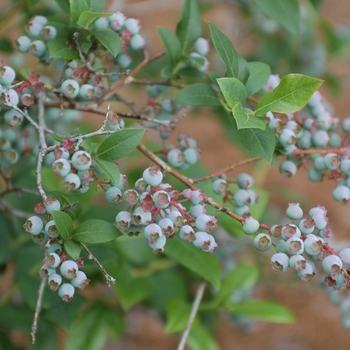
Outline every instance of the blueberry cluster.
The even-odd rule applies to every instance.
[[[43,16],[33,16],[29,21],[25,28],[27,35],[20,36],[15,42],[15,45],[19,52],[25,53],[29,52],[33,55],[38,57],[41,61],[48,62],[50,61],[48,48],[47,47],[47,42],[52,39],[56,38],[57,33],[57,29],[53,26],[47,24],[48,22],[47,18]]]
[[[178,139],[178,145],[170,150],[168,149],[164,150],[164,154],[166,154],[166,158],[170,165],[184,171],[186,169],[191,165],[194,165],[199,159],[200,153],[197,144],[196,140],[188,137],[184,134],[179,134]]]
[[[64,181],[63,183],[66,189],[70,191],[78,191],[84,194],[89,189],[89,185],[95,180],[96,163],[95,169],[92,165],[92,157],[87,151],[81,150],[76,151],[71,155],[69,151],[65,148],[57,145],[53,153],[55,159],[52,163],[52,171],[58,176],[63,177]],[[98,166],[97,171],[100,172],[102,171]]]
[[[49,242],[49,246],[46,250],[46,255],[43,261],[43,266],[39,269],[39,274],[42,279],[47,279],[50,289],[54,291],[58,291],[58,295],[63,299],[61,300],[68,302],[73,299],[75,288],[84,289],[89,283],[85,273],[79,270],[83,265],[83,260],[81,257],[76,261],[66,259],[61,237],[54,220],[50,220],[45,224],[39,216],[31,216],[26,221],[23,226],[26,232],[31,234],[33,242],[41,246],[46,246]],[[49,215],[55,210],[61,210],[61,203],[55,197],[49,197],[44,203],[41,211],[36,208],[38,212],[45,213]]]
[[[188,189],[181,192],[177,192],[168,184],[163,182],[163,175],[160,169],[157,165],[153,164],[143,172],[143,177],[137,180],[133,189],[125,190],[123,194],[119,187],[111,186],[105,193],[105,198],[108,203],[113,204],[126,203],[130,209],[126,211],[120,211],[114,219],[119,230],[128,235],[136,235],[143,233],[147,243],[154,252],[163,252],[167,241],[175,236],[176,232],[179,238],[191,243],[196,247],[206,252],[213,252],[217,245],[214,238],[211,234],[212,230],[217,226],[217,217],[213,216],[207,215],[205,204],[203,204],[203,196],[199,190],[195,191]],[[189,211],[180,203],[188,200],[191,204]]]

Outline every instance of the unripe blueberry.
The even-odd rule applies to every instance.
[[[340,250],[339,256],[343,263],[344,267],[348,270],[350,269],[350,248],[346,248],[341,251]]]
[[[73,300],[73,297],[75,290],[74,286],[69,283],[64,283],[59,287],[58,292],[59,297],[61,297],[64,302],[69,302]]]
[[[214,252],[215,248],[219,247],[218,246],[218,245],[215,241],[214,237],[210,234],[208,234],[210,241],[210,243],[208,249],[205,251],[212,253]]]
[[[316,206],[318,207],[314,207],[310,209],[309,214],[309,215],[312,219],[314,215],[319,214],[325,216],[327,215],[327,211],[325,207],[321,206]]]
[[[81,185],[81,181],[78,175],[73,173],[69,173],[68,175],[64,177],[64,183],[63,183],[66,189],[72,191],[77,190]]]
[[[16,74],[12,67],[7,66],[4,66],[0,67],[0,84],[5,85],[9,85],[14,81]]]
[[[272,245],[272,241],[270,236],[266,234],[260,233],[254,239],[254,246],[260,251],[266,251],[270,249]]]
[[[94,26],[97,30],[106,29],[109,27],[109,21],[107,17],[101,17],[97,19],[93,24]]]
[[[301,232],[306,235],[309,234],[310,234],[314,231],[315,227],[315,223],[313,219],[309,217],[310,218],[303,219],[299,222],[298,226]]]
[[[48,279],[48,283],[49,287],[52,291],[57,291],[60,286],[62,283],[62,276],[56,273],[55,273],[51,275],[50,275]]]
[[[82,271],[78,271],[77,273],[77,277],[73,278],[70,282],[73,286],[82,290],[89,284],[90,280],[88,279],[87,278],[86,274]]]
[[[14,165],[12,164],[16,164],[19,158],[18,152],[16,150],[12,149],[8,149],[3,153],[3,157],[4,163],[3,165],[4,167]]]
[[[316,229],[320,230],[325,229],[328,223],[328,219],[325,215],[321,214],[314,214],[312,217],[313,221],[314,219]]]
[[[192,227],[188,225],[181,226],[178,232],[179,238],[185,241],[192,242],[196,239],[196,236],[194,231]]]
[[[321,238],[325,239],[330,238],[331,233],[330,229],[326,227],[326,228],[319,231],[318,234]]]
[[[110,26],[113,30],[118,31],[122,28],[123,25],[125,20],[126,20],[126,16],[120,12],[116,12],[118,13],[113,13],[112,15],[108,17],[108,20],[110,24]]]
[[[197,149],[197,141],[193,139],[188,137],[184,137],[184,138],[180,140],[180,145],[185,148],[190,148]]]
[[[61,203],[53,196],[51,196],[47,198],[44,203],[46,209],[46,213],[50,214],[55,210],[60,210],[61,208]]]
[[[166,236],[162,235],[160,238],[153,242],[147,241],[148,246],[152,249],[154,254],[155,254],[159,252],[164,252],[164,247],[166,243]]]
[[[322,267],[323,269],[326,274],[334,275],[338,273],[339,273],[343,266],[342,261],[337,255],[332,254],[324,258],[324,259],[322,262]]]
[[[32,242],[35,244],[42,246],[47,243],[48,238],[47,234],[45,232],[41,232],[37,235],[31,235]]]
[[[235,206],[241,206],[248,205],[251,203],[251,199],[249,194],[246,190],[240,189],[234,193],[233,199],[235,204]]]
[[[303,211],[300,207],[300,204],[298,203],[289,203],[288,207],[286,211],[286,214],[288,218],[294,220],[298,220],[302,218],[303,216]]]
[[[335,188],[332,193],[333,197],[336,201],[343,203],[341,204],[346,204],[349,202],[350,198],[350,191],[349,187],[345,186],[339,186]]]
[[[125,124],[124,120],[121,118],[116,114],[117,115],[110,116],[108,122],[109,129],[115,131],[120,130],[124,128]]]
[[[25,230],[33,235],[38,235],[42,230],[44,226],[43,222],[42,222],[41,218],[40,218],[36,216],[32,216],[28,218],[24,224],[23,227]]]
[[[55,253],[48,253],[43,260],[44,265],[47,267],[56,268],[61,262],[61,258]]]
[[[186,163],[193,165],[194,164],[198,161],[199,157],[199,153],[196,149],[192,148],[188,148],[183,152],[185,159]]]
[[[324,157],[322,156],[317,157],[314,161],[314,167],[316,170],[321,172],[322,171],[327,168],[326,167],[326,166],[324,162]]]
[[[113,186],[108,189],[107,190],[104,195],[106,202],[113,205],[117,204],[122,201],[123,197],[121,190],[117,187]]]
[[[287,246],[286,241],[282,240],[279,240],[276,245],[276,253],[288,253],[288,249]]]
[[[46,279],[50,276],[56,273],[56,269],[54,268],[46,267],[46,265],[44,265],[40,268],[39,273],[39,275],[41,279]]]
[[[211,216],[204,214],[197,216],[195,223],[196,225],[196,229],[200,231],[204,231],[210,233],[216,226],[217,228],[217,217],[215,216]]]
[[[287,255],[283,253],[275,253],[271,258],[271,267],[276,271],[278,271],[283,272],[287,270],[289,265],[289,259]]]
[[[42,30],[41,29],[41,34],[45,41],[46,40],[51,40],[55,38],[57,34],[57,31],[55,27],[51,26],[44,26]]]
[[[308,130],[304,130],[302,137],[299,140],[300,147],[303,149],[309,149],[311,147],[311,143],[312,135]]]
[[[212,187],[213,192],[219,195],[222,195],[226,193],[228,189],[228,185],[226,180],[222,179],[218,178],[220,179],[217,179],[213,182]]]
[[[254,181],[253,177],[248,174],[244,173],[242,173],[237,176],[237,185],[238,185],[240,189],[248,190],[254,183]]]
[[[295,134],[297,138],[301,138],[302,134],[303,134],[303,130],[300,125],[293,120],[289,120],[285,126],[283,126],[287,129],[288,129],[292,130]]]
[[[10,149],[11,145],[10,141],[3,137],[0,137],[0,150],[2,151],[6,151],[6,150]]]
[[[52,169],[55,174],[59,176],[64,177],[69,174],[71,170],[71,166],[68,160],[64,158],[58,158],[60,159],[56,159],[52,164]]]
[[[348,178],[350,175],[350,159],[342,159],[341,161],[340,168],[344,173]]]
[[[129,212],[125,211],[120,211],[117,215],[115,219],[116,224],[118,229],[125,232],[130,228],[131,222],[131,215]]]
[[[304,242],[304,249],[307,254],[312,255],[316,255],[322,250],[323,246],[323,244],[322,239],[312,234],[309,234],[306,238]]]
[[[90,168],[92,161],[91,155],[87,152],[82,150],[80,151],[75,151],[71,159],[72,163],[73,166],[78,170],[85,170]]]
[[[210,238],[207,232],[199,231],[195,233],[196,238],[192,243],[194,246],[204,251],[205,251],[209,250],[210,242]]]
[[[143,179],[144,178],[141,178],[136,181],[134,186],[136,190],[140,193],[144,193],[145,192],[148,185]]]
[[[299,271],[295,271],[296,274],[302,281],[309,282],[311,281],[315,274],[314,270],[314,266],[309,262],[306,262],[305,267],[305,269]]]
[[[350,133],[350,118],[347,118],[343,120],[342,123],[342,128],[345,133]]]
[[[73,98],[72,99],[78,96],[79,92],[79,84],[76,80],[70,79],[66,79],[61,85],[61,91],[63,95],[69,98]]]
[[[117,64],[123,68],[126,68],[131,64],[132,60],[132,59],[128,54],[124,53],[119,53],[116,59]]]
[[[249,206],[250,206],[258,202],[259,197],[260,196],[251,189],[248,189],[247,192],[249,193],[251,201],[250,202]]]
[[[131,18],[129,18],[124,21],[124,28],[129,31],[132,35],[134,35],[138,33],[140,29],[139,21],[137,19]]]
[[[128,189],[130,190],[125,191],[123,195],[123,198],[126,203],[130,206],[132,206],[139,202],[139,195],[137,191],[133,189]]]
[[[193,205],[198,204],[204,201],[204,197],[201,191],[199,190],[194,190],[194,191],[190,189],[186,189],[182,192],[183,194],[183,196],[190,200]]]
[[[195,204],[197,205],[192,205],[190,208],[190,212],[192,216],[196,218],[201,215],[206,214],[207,214],[207,212],[205,204]]]
[[[136,34],[132,36],[129,42],[130,48],[134,50],[138,50],[144,47],[145,43],[145,42],[144,38],[139,35],[140,34]]]
[[[146,225],[150,223],[152,219],[152,215],[151,212],[146,212],[141,208],[143,207],[137,207],[133,212],[131,216],[131,220],[132,224],[137,225]]]
[[[40,57],[44,54],[46,50],[46,46],[44,42],[40,40],[34,40],[31,44],[30,43],[29,52],[35,56]]]
[[[194,46],[195,51],[199,54],[204,56],[209,52],[209,48],[210,49],[208,40],[207,40],[203,38],[198,38],[195,43]]]
[[[96,91],[95,87],[90,84],[83,84],[80,88],[79,92],[79,96],[84,99],[86,100],[90,100],[95,98],[96,96]]]
[[[61,264],[60,269],[61,275],[69,280],[76,278],[78,270],[78,266],[76,262],[72,260],[66,260]]]
[[[185,161],[185,157],[182,151],[179,149],[173,148],[175,149],[170,150],[167,155],[167,159],[170,164],[175,167],[180,167],[184,162]]]
[[[152,244],[160,238],[163,234],[161,227],[157,224],[156,223],[152,223],[146,226],[145,225],[143,232],[146,239]]]
[[[283,122],[278,118],[274,118],[269,121],[268,126],[271,130],[275,130],[274,131],[279,133],[282,132],[282,131],[284,127]]]
[[[167,215],[167,216],[173,223],[175,227],[182,227],[182,226],[184,222],[184,218],[181,213],[177,210],[172,209]]]
[[[292,224],[287,224],[282,227],[281,234],[282,239],[286,241],[291,237],[298,238],[301,236],[301,233],[299,229],[296,225]]]
[[[154,203],[157,208],[164,209],[168,207],[170,203],[170,197],[168,193],[165,191],[161,190],[156,192],[152,195],[152,199]]]
[[[143,178],[146,183],[151,186],[154,187],[158,186],[162,181],[163,179],[163,175],[158,166],[154,164],[152,164],[149,168],[145,169],[143,173]]]
[[[270,229],[270,233],[275,237],[281,237],[282,230],[282,226],[280,225],[273,225]]]
[[[326,111],[322,111],[324,112],[318,114],[317,117],[317,121],[320,129],[325,130],[329,130],[332,125],[332,117],[330,113]]]
[[[305,258],[301,255],[300,254],[296,254],[296,255],[291,256],[289,260],[289,265],[293,270],[298,271],[304,270],[306,266],[306,262]]]
[[[336,133],[332,133],[331,135],[330,133],[330,139],[329,143],[330,147],[336,148],[340,148],[342,144],[342,140],[341,136]]]
[[[242,228],[244,233],[249,235],[257,232],[259,228],[259,223],[257,220],[250,216],[249,216],[245,218],[244,219],[242,222]]]
[[[62,147],[56,146],[53,153],[56,160],[57,159],[63,158],[67,160],[70,158],[70,154],[68,150],[66,148]]]
[[[23,119],[23,115],[20,113],[12,109],[5,111],[4,116],[5,122],[12,127],[14,127],[18,126],[22,123]]]
[[[28,52],[31,42],[30,38],[27,36],[21,36],[15,41],[15,45],[18,51],[20,51],[21,53],[25,53]]]
[[[161,218],[163,219],[159,220],[158,224],[161,228],[163,234],[168,238],[169,238],[173,237],[174,233],[174,225],[172,221],[168,218]]]
[[[290,237],[286,242],[287,252],[290,254],[294,255],[298,254],[302,254],[304,250],[304,244],[303,240],[297,237]]]
[[[22,94],[21,98],[21,102],[23,105],[24,106],[28,107],[34,104],[35,99],[33,95],[29,94]]]
[[[283,130],[279,136],[279,138],[278,139],[283,146],[287,146],[295,144],[297,140],[297,138],[295,134],[292,130],[288,129],[283,129]]]
[[[295,175],[296,174],[297,168],[294,162],[286,160],[280,164],[279,170],[282,176],[286,178],[289,178]]]
[[[327,132],[323,130],[317,130],[312,136],[312,141],[315,147],[320,148],[324,148],[328,145],[329,141],[329,136]]]
[[[118,187],[121,190],[123,190],[124,187],[128,186],[128,180],[127,175],[123,174],[120,174],[119,180],[117,184],[115,184],[111,181],[112,186]]]
[[[341,160],[340,156],[334,153],[329,153],[324,156],[324,163],[327,169],[334,170],[338,168],[341,162]]]
[[[53,243],[53,245],[52,243],[48,249],[47,248],[47,253],[53,253],[53,252],[59,255],[62,253],[63,249],[62,245],[58,243]]]
[[[50,220],[45,226],[45,231],[50,238],[55,238],[59,236],[59,233],[54,220]]]
[[[312,169],[309,169],[308,173],[308,177],[311,182],[316,182],[321,181],[323,176],[322,177],[322,173],[318,171],[314,168],[310,168]]]

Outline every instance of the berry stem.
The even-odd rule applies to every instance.
[[[188,321],[185,330],[182,335],[181,339],[177,348],[177,350],[183,350],[185,347],[187,339],[193,323],[202,299],[207,283],[206,281],[202,281],[199,285],[196,294]]]
[[[32,339],[32,344],[35,344],[36,339],[35,335],[36,336],[37,327],[39,316],[41,309],[44,292],[45,287],[47,280],[48,279],[42,279],[40,285],[38,292],[38,297],[35,310],[34,319],[33,319],[31,335]]]

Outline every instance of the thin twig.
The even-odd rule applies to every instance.
[[[185,329],[182,335],[179,345],[178,344],[177,350],[183,350],[186,344],[187,339],[189,334],[196,315],[206,287],[207,283],[206,281],[202,281],[200,284],[196,293],[196,295],[191,311],[189,319]]]
[[[35,335],[36,336],[37,327],[39,316],[41,309],[44,292],[44,290],[46,283],[47,279],[42,279],[41,282],[38,292],[38,297],[36,305],[34,317],[33,321],[31,334],[32,338],[32,344],[35,344],[36,339]]]
[[[81,246],[85,249],[88,254],[88,259],[90,260],[94,260],[94,261],[106,279],[107,284],[109,287],[111,283],[115,284],[116,282],[116,281],[113,277],[109,275],[97,258],[96,258],[85,244],[81,242]]]

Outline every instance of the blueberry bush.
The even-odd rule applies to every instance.
[[[316,16],[320,1],[237,1],[241,12],[257,30],[262,46],[250,60],[240,55],[220,24],[202,20],[197,0],[185,0],[175,31],[159,26],[157,30],[164,51],[149,56],[140,21],[118,12],[108,12],[103,0],[56,0],[55,2],[21,1],[14,4],[14,10],[4,14],[3,23],[9,22],[14,13],[25,13],[25,26],[14,43],[6,37],[1,37],[0,50],[9,53],[13,49],[18,53],[3,55],[0,70],[0,228],[0,260],[2,273],[10,263],[15,265],[13,286],[0,301],[0,348],[16,349],[10,330],[19,330],[27,335],[28,349],[57,349],[60,342],[58,328],[67,331],[66,349],[102,350],[107,336],[117,341],[124,334],[128,310],[140,304],[156,312],[164,321],[166,333],[180,333],[178,349],[219,349],[215,339],[215,324],[221,311],[229,313],[239,326],[249,319],[283,323],[296,322],[293,313],[277,301],[254,298],[251,292],[259,283],[261,267],[238,258],[232,245],[246,235],[266,266],[278,273],[293,271],[289,278],[326,286],[332,300],[339,305],[345,330],[350,328],[350,246],[337,251],[333,246],[326,205],[346,205],[350,199],[350,119],[340,120],[319,90],[324,81],[327,44],[314,39],[315,26],[310,25],[309,15]],[[267,223],[268,192],[255,184],[254,177],[240,168],[248,164],[279,168],[280,176],[290,179],[300,170],[310,182],[332,180],[335,188],[328,195],[329,202],[310,208],[291,202],[279,218]],[[201,160],[201,140],[192,139],[190,130],[179,130],[178,122],[200,112],[205,105],[225,126],[233,147],[241,149],[246,156],[210,174]],[[334,54],[349,41],[349,32],[336,30],[323,23],[323,30],[332,40]],[[290,64],[281,75],[278,63],[281,58]],[[147,95],[143,107],[136,103],[141,95]],[[297,38],[302,38],[298,50],[292,47]],[[104,285],[107,297],[97,290]],[[275,55],[265,55],[273,47]]]

